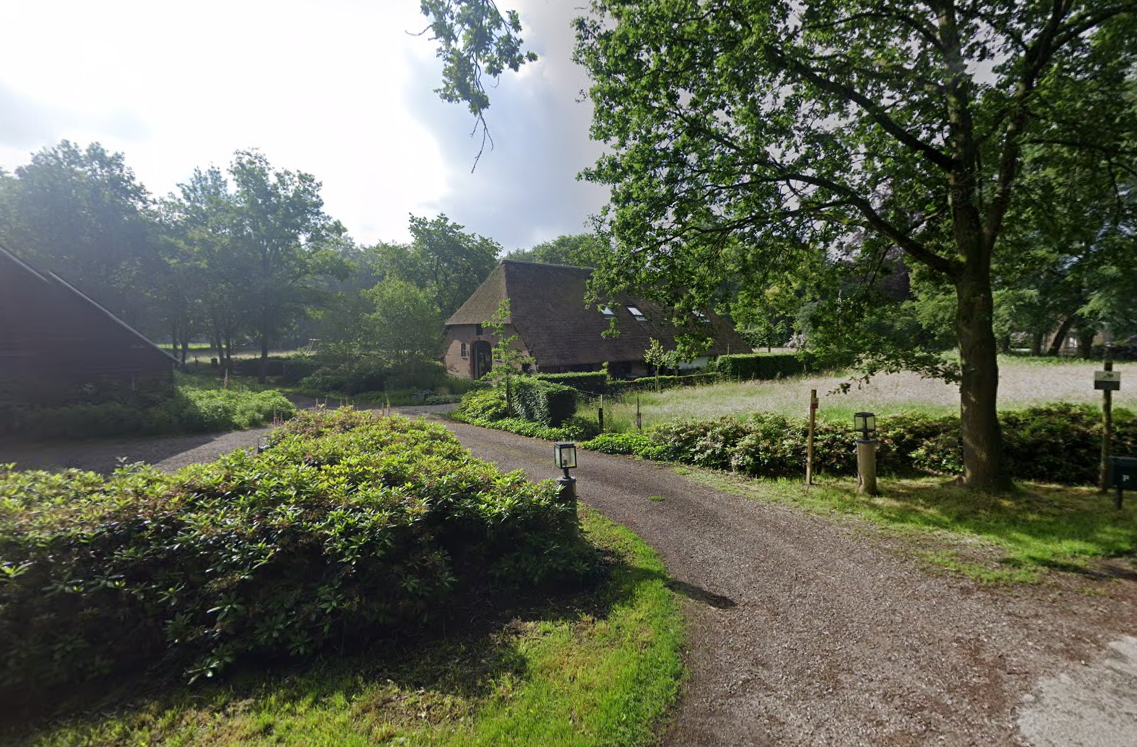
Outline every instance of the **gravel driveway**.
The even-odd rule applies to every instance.
[[[1102,581],[1066,577],[1049,586],[991,590],[965,579],[925,573],[891,550],[880,530],[848,520],[821,518],[782,505],[758,502],[701,486],[665,466],[581,451],[576,472],[580,499],[638,534],[661,554],[678,592],[684,595],[689,627],[687,662],[692,675],[665,744],[680,747],[703,745],[1064,745],[1137,746],[1137,639],[1125,638],[1137,634],[1137,579]],[[522,469],[534,479],[556,477],[549,443],[452,423],[451,429],[474,454],[507,469]],[[1097,693],[1095,669],[1113,675]]]
[[[687,663],[692,675],[663,744],[679,747],[706,745],[1056,745],[1137,746],[1137,593],[1137,574],[1105,581],[1059,573],[1045,586],[992,590],[965,579],[927,573],[889,547],[894,543],[882,531],[849,519],[820,518],[783,505],[753,501],[698,484],[661,465],[581,451],[576,475],[581,500],[637,533],[660,553],[683,601],[689,625]],[[254,444],[267,429],[212,436],[135,440],[61,447],[0,447],[0,462],[15,461],[21,465],[112,469],[120,456],[170,469]],[[508,470],[521,469],[534,479],[556,477],[549,443],[451,423],[449,427],[475,455]]]

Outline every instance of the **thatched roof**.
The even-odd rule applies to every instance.
[[[606,337],[602,334],[609,329],[609,317],[600,310],[585,305],[586,284],[593,271],[587,268],[503,260],[467,301],[447,321],[446,326],[482,324],[491,319],[503,299],[510,299],[511,323],[540,368],[601,364],[605,362],[642,361],[652,338],[657,339],[668,349],[674,348],[676,335],[681,331],[669,323],[663,310],[654,304],[622,294],[614,299],[609,308],[617,321],[618,337]],[[697,330],[704,324],[709,324],[714,341],[708,355],[749,352],[749,348],[728,322],[709,312],[705,321],[693,319],[689,330]],[[642,311],[641,320],[635,317],[629,307]]]

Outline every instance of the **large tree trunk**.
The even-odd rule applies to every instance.
[[[267,361],[269,353],[269,339],[268,335],[262,333],[261,338],[261,354],[258,378],[259,383],[265,383],[267,379]]]
[[[1050,345],[1047,354],[1048,356],[1055,357],[1059,356],[1063,344],[1074,322],[1074,316],[1069,316],[1063,320]]]
[[[1011,485],[1004,468],[1001,431],[997,412],[998,371],[996,338],[992,327],[993,301],[989,274],[964,271],[955,281],[958,302],[955,326],[960,349],[962,378],[960,386],[964,468],[962,483],[970,488],[984,490],[1003,490]]]
[[[1096,332],[1091,326],[1087,328],[1079,328],[1077,335],[1079,353],[1079,357],[1083,359],[1091,359],[1093,356],[1093,342]]]
[[[1031,348],[1030,355],[1036,357],[1041,356],[1045,333],[1041,332],[1033,332],[1031,335]]]

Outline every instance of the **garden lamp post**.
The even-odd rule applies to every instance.
[[[563,470],[564,476],[556,479],[560,489],[560,496],[562,501],[575,506],[576,497],[575,484],[576,480],[570,476],[569,470],[577,467],[576,450],[575,444],[571,442],[556,442],[554,446],[554,457],[557,467]]]
[[[854,429],[861,434],[857,441],[858,492],[870,495],[879,495],[876,479],[876,461],[875,457],[876,441],[871,437],[876,431],[875,414],[870,412],[859,412],[854,415]]]

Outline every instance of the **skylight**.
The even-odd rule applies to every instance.
[[[641,310],[637,307],[633,305],[627,305],[626,307],[635,319],[637,321],[645,321],[646,317]]]
[[[604,316],[609,318],[615,316],[615,313],[607,306],[601,306],[600,309],[601,312]]]

